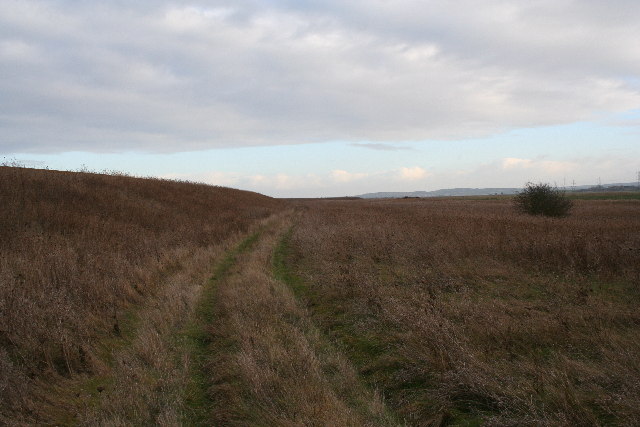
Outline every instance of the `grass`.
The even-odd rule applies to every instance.
[[[139,179],[117,175],[47,171],[3,166],[0,171],[0,273],[0,379],[5,390],[0,397],[0,422],[47,423],[59,413],[54,404],[44,404],[47,391],[57,384],[66,384],[84,376],[100,376],[112,368],[112,356],[137,339],[140,322],[129,323],[128,316],[137,317],[136,313],[164,290],[162,285],[185,269],[187,275],[202,267],[197,263],[215,254],[230,241],[241,235],[262,219],[282,210],[286,204],[258,194],[219,187],[153,179]],[[154,340],[152,331],[165,327],[152,325],[147,340]]]
[[[350,372],[351,384],[339,384],[343,381],[341,377],[345,368],[341,369],[329,365],[323,367],[324,375],[329,377],[335,389],[348,388],[349,392],[345,397],[348,404],[364,417],[369,418],[374,425],[402,425],[401,418],[394,414],[382,403],[372,405],[379,408],[375,414],[371,414],[371,402],[367,402],[366,399],[374,399],[378,392],[375,382],[370,381],[368,385],[354,374]],[[275,278],[285,284],[302,304],[307,305],[314,299],[311,294],[311,289],[301,276],[292,267],[291,258],[294,252],[290,242],[294,231],[293,225],[281,237],[272,255],[272,269]],[[306,334],[318,337],[319,341],[318,345],[322,348],[321,352],[336,357],[342,357],[343,351],[335,346],[336,332],[341,328],[335,327],[330,330],[331,336],[325,334],[311,321]],[[374,354],[378,355],[383,351],[382,344],[374,338],[369,339],[359,336],[351,346],[351,355],[356,354],[353,350],[358,349],[362,361],[375,359]],[[333,313],[336,324],[340,323],[340,317],[338,313]],[[319,311],[324,309],[315,305],[312,310]],[[346,338],[349,334],[345,334],[340,338]],[[325,307],[326,311],[333,307]],[[357,366],[359,360],[355,360]],[[347,341],[338,339],[342,342]]]
[[[283,235],[279,241],[274,251],[272,259],[273,273],[275,278],[287,284],[297,297],[301,298],[306,296],[309,290],[302,278],[296,274],[294,272],[287,264],[287,260],[291,255],[291,251],[290,242],[293,231],[293,227],[290,227]]]
[[[286,248],[286,230],[292,230],[288,218],[282,218],[264,232],[255,246],[239,256],[229,272],[217,285],[214,314],[211,324],[212,344],[208,353],[211,405],[209,423],[217,425],[394,425],[377,394],[363,387],[351,366],[310,321],[308,312],[289,285],[301,284],[279,261]]]
[[[575,200],[572,215],[563,219],[532,217],[514,212],[510,197],[385,200],[297,200],[286,203],[248,192],[186,183],[82,173],[68,173],[1,167],[0,179],[0,311],[0,424],[16,425],[462,425],[640,425],[640,327],[640,204],[615,194]]]
[[[379,385],[388,405],[410,424],[420,424],[424,420],[451,425],[506,424],[635,424],[640,415],[636,409],[640,396],[635,387],[640,349],[631,337],[638,332],[638,317],[634,309],[640,300],[639,277],[640,253],[640,207],[633,201],[577,201],[574,215],[563,220],[534,218],[514,213],[508,200],[478,200],[442,199],[405,201],[305,202],[306,212],[289,238],[288,265],[305,279],[313,321],[335,339],[369,384]]]
[[[640,191],[629,191],[627,192],[567,192],[566,195],[568,198],[580,200],[640,200]]]
[[[203,291],[195,310],[195,316],[185,333],[188,348],[192,358],[190,369],[190,379],[185,394],[186,410],[182,418],[183,425],[203,426],[208,424],[210,411],[213,404],[211,397],[208,392],[210,385],[210,377],[207,371],[207,360],[216,352],[230,351],[233,347],[233,340],[213,342],[209,330],[215,319],[214,311],[216,292],[216,288],[221,280],[228,274],[232,266],[236,263],[238,255],[248,251],[260,237],[260,231],[253,233],[232,250],[227,252],[223,258],[217,265],[212,276],[208,281]]]

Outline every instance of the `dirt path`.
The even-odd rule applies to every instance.
[[[308,312],[295,297],[289,286],[273,277],[272,256],[286,230],[290,228],[292,219],[290,215],[281,217],[250,238],[219,267],[199,310],[199,332],[192,333],[196,352],[192,386],[189,400],[191,411],[184,423],[198,425],[270,425],[289,426],[338,425],[343,426],[394,425],[378,395],[362,386],[355,370],[312,323]]]

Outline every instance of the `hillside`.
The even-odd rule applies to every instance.
[[[124,176],[50,171],[0,166],[0,327],[0,424],[18,422],[51,422],[56,404],[51,386],[80,375],[103,374],[108,371],[109,350],[104,351],[105,340],[125,336],[134,316],[132,311],[158,293],[166,281],[182,272],[184,281],[200,282],[207,277],[214,259],[229,245],[257,226],[260,221],[284,209],[285,203],[258,194],[226,188],[153,179],[141,179]]]
[[[398,192],[384,192],[368,193],[356,196],[363,199],[382,198],[425,197],[439,197],[462,196],[473,196],[486,195],[505,194],[507,195],[516,193],[522,189],[518,188],[452,188],[450,189],[443,189],[431,191]]]

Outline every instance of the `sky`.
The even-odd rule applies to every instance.
[[[0,0],[0,155],[2,162],[61,170],[122,171],[135,175],[196,181],[255,191],[275,197],[317,197],[353,195],[381,191],[424,191],[457,187],[521,187],[527,182],[546,182],[563,186],[636,181],[640,167],[640,8],[638,0],[485,0],[399,0],[301,1],[281,0],[185,1]]]

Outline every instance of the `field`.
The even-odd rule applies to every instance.
[[[99,395],[115,389],[114,384],[134,371],[141,376],[147,389],[165,387],[167,398],[142,390],[135,391],[137,397],[162,406],[166,417],[174,417],[169,389],[179,387],[180,367],[171,360],[182,355],[182,351],[174,351],[173,333],[182,326],[211,270],[212,263],[266,218],[284,209],[283,203],[258,194],[209,186],[123,176],[45,171],[0,166],[0,424],[64,424],[97,419],[92,408],[99,403]],[[125,393],[122,398],[130,404],[133,400]],[[115,399],[108,399],[112,405],[121,404]],[[147,365],[154,368],[142,373]]]
[[[376,200],[276,200],[253,193],[203,185],[112,175],[52,172],[2,166],[0,176],[0,423],[8,425],[557,425],[640,425],[640,200],[619,198],[575,200],[573,214],[561,220],[517,214],[507,197]]]
[[[379,390],[392,410],[410,425],[475,424],[506,425],[636,425],[640,423],[640,315],[636,309],[640,300],[640,204],[636,201],[577,201],[571,218],[551,219],[515,214],[509,200],[426,199],[307,203],[288,241],[288,262],[305,284],[298,291],[313,311],[313,320],[337,342],[370,386]]]

